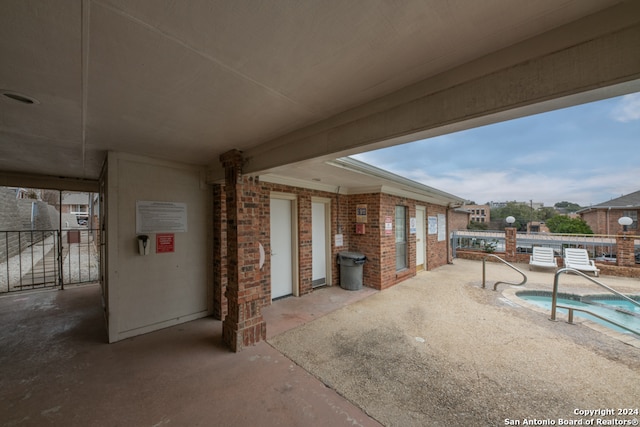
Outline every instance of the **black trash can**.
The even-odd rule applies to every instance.
[[[355,252],[340,252],[338,255],[338,262],[340,265],[340,286],[346,290],[358,290],[362,288],[363,284],[363,265],[366,261],[366,256],[363,254]]]

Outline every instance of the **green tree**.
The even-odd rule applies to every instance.
[[[542,221],[546,221],[552,218],[557,215],[557,210],[556,212],[555,208],[549,207],[542,207],[537,211],[538,219],[538,220]]]
[[[557,215],[545,222],[551,233],[585,234],[593,234],[593,232],[589,225],[581,218],[572,218],[562,215]]]
[[[483,223],[475,221],[469,221],[471,222],[467,225],[467,229],[472,230],[487,230],[489,227],[487,223]]]
[[[562,202],[555,203],[554,207],[558,209],[560,209],[566,212],[575,212],[581,209],[581,206],[575,203],[566,201],[560,201]]]
[[[504,224],[507,217],[512,215],[516,220],[513,225],[517,229],[521,231],[526,231],[526,226],[529,221],[539,220],[538,212],[534,210],[528,205],[515,202],[508,202],[506,206],[502,208],[496,208],[491,210],[491,216],[492,220],[500,220]]]

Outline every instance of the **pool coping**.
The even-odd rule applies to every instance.
[[[574,324],[578,325],[580,324],[588,327],[596,331],[623,342],[636,348],[640,348],[640,338],[632,334],[626,334],[615,331],[608,327],[586,319],[574,317]],[[516,295],[517,292],[524,291],[533,293],[538,292],[548,295],[551,291],[548,289],[538,289],[524,288],[515,286],[511,286],[502,290],[502,295],[509,301],[525,308],[550,316],[550,311],[532,303],[526,301]],[[567,295],[592,296],[601,294],[590,292],[582,292],[572,290],[572,292],[563,292],[559,294]],[[559,320],[566,321],[566,316],[562,313],[558,313]]]

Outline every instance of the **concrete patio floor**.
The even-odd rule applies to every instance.
[[[100,290],[98,284],[63,290],[0,296],[0,425],[5,426],[262,426],[380,426],[360,410],[265,342],[235,354],[224,347],[221,338],[222,323],[209,317],[108,345],[100,304]],[[289,298],[276,302],[264,311],[270,337],[375,292],[370,289],[352,292],[333,287],[319,290],[304,298]]]

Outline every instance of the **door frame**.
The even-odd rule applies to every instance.
[[[291,259],[292,270],[291,272],[292,278],[292,296],[299,296],[299,260],[298,227],[298,207],[297,196],[296,194],[272,191],[270,194],[270,199],[278,199],[291,201]],[[271,292],[271,253],[272,249],[270,240],[269,260],[270,270],[269,276],[270,296],[271,301],[273,300]],[[270,225],[271,223],[271,216],[270,218]]]
[[[324,206],[324,220],[325,242],[325,286],[332,286],[332,273],[331,230],[331,198],[315,197],[311,196],[311,203],[322,203]]]
[[[423,270],[427,271],[427,241],[426,222],[427,218],[426,216],[427,210],[425,206],[416,206],[416,223],[417,221],[418,211],[422,212],[422,218],[423,220],[421,225],[422,235],[421,237],[416,231],[416,269],[419,271]],[[417,247],[419,238],[421,242],[423,250],[423,259],[422,269],[417,263],[417,257],[418,249]]]

